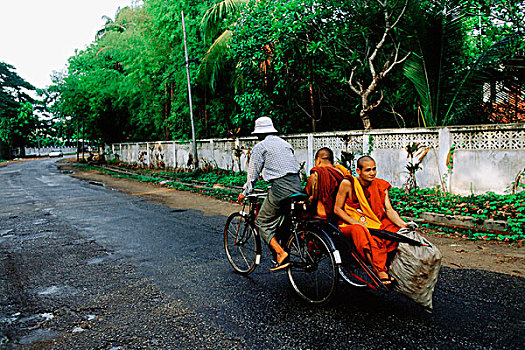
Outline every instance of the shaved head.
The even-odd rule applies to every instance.
[[[334,160],[334,156],[333,152],[330,148],[324,147],[317,151],[315,155],[315,159],[322,159],[327,160],[331,163],[333,164]]]
[[[357,161],[357,167],[358,169],[362,169],[364,165],[365,162],[369,161],[373,161],[375,164],[375,160],[371,157],[366,155],[365,156],[361,156]]]

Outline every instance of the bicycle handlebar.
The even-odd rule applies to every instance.
[[[257,194],[251,194],[246,196],[247,199],[257,199],[255,198],[263,197],[267,196],[267,193],[259,193]]]

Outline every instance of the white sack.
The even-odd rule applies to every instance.
[[[410,298],[426,308],[432,309],[432,297],[441,265],[442,256],[437,247],[433,245],[415,231],[411,231],[403,234],[417,241],[430,245],[432,247],[419,246],[412,246],[406,243],[400,243],[396,254],[390,266],[390,275],[395,278],[397,282],[394,289]]]

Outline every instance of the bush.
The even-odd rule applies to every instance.
[[[498,239],[504,240],[511,237],[513,241],[525,239],[525,192],[511,195],[499,195],[489,192],[484,195],[477,195],[463,196],[448,194],[443,196],[436,189],[416,189],[406,193],[400,189],[392,188],[389,192],[389,196],[393,205],[402,216],[409,216],[417,218],[421,212],[431,212],[449,215],[464,216],[470,216],[478,219],[482,221],[486,219],[502,220],[507,222],[508,228],[508,235],[491,235]],[[470,237],[486,236],[488,233],[475,233],[467,232]]]

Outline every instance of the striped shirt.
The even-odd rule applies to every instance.
[[[261,173],[264,180],[269,182],[282,177],[288,174],[298,174],[300,169],[292,147],[289,143],[277,136],[273,135],[267,135],[265,139],[254,146],[252,150],[247,175],[247,181],[243,188],[243,195],[247,195],[251,193],[258,178]]]

